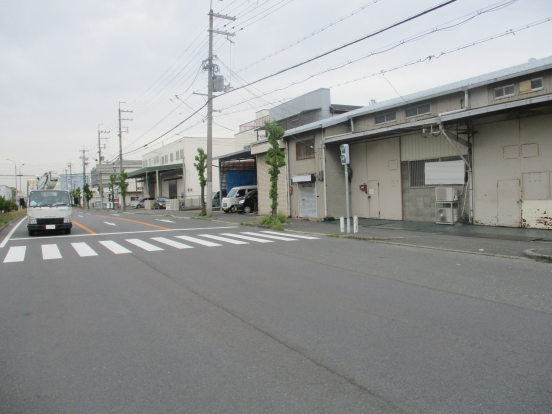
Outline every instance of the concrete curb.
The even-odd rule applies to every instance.
[[[552,255],[541,254],[534,251],[537,249],[528,249],[523,252],[525,256],[531,259],[535,259],[546,260],[552,262]]]

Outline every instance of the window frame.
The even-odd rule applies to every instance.
[[[408,119],[424,115],[429,114],[431,114],[431,102],[428,102],[408,108],[405,108],[405,119]],[[418,112],[419,108],[427,105],[429,105],[429,110],[426,112],[420,113]],[[408,116],[407,113],[408,110],[413,110],[411,109],[416,109],[416,113],[417,114]]]
[[[498,100],[515,96],[515,84],[507,84],[509,85],[504,85],[500,87],[494,88],[493,89],[493,100]],[[504,93],[504,95],[497,97],[496,96],[496,91],[500,89],[502,89]],[[505,94],[505,89],[509,87],[511,87],[513,88],[513,92],[510,94]]]
[[[296,161],[308,159],[315,158],[315,152],[314,148],[315,144],[315,138],[306,140],[296,141]],[[299,151],[299,148],[304,148],[304,150]],[[308,144],[311,143],[313,144]]]
[[[396,121],[397,117],[396,116],[396,111],[392,111],[394,112],[388,112],[380,115],[376,115],[374,118],[375,122],[375,125],[379,125]],[[392,120],[387,120],[387,115],[389,115],[393,113],[394,117]],[[383,115],[384,119],[382,122],[378,122],[377,119],[378,117],[382,117]]]

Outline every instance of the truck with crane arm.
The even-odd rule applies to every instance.
[[[67,234],[71,234],[73,206],[71,202],[69,191],[61,190],[61,185],[57,171],[48,171],[40,179],[36,190],[30,191],[28,199],[27,216],[27,226],[29,236],[33,236],[36,231],[59,230],[63,230]]]

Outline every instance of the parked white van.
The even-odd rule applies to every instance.
[[[228,193],[226,197],[222,199],[222,210],[226,213],[235,211],[234,205],[236,204],[239,199],[243,197],[249,192],[257,189],[257,185],[251,185],[247,186],[241,186],[232,188]]]

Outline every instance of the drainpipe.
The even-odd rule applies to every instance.
[[[328,216],[327,195],[327,185],[326,164],[325,144],[324,139],[324,129],[322,129],[322,152],[323,170],[324,192],[324,217],[327,218]],[[352,123],[352,118],[351,121]]]
[[[351,133],[354,133],[354,125],[353,118],[350,118],[351,128]]]
[[[439,121],[439,128],[441,132],[449,142],[453,148],[459,155],[465,163],[468,169],[469,194],[470,196],[470,207],[469,220],[472,225],[473,223],[473,200],[472,169],[470,164],[462,154],[457,148],[447,134],[440,120]]]
[[[160,171],[156,170],[156,181],[157,193],[157,197],[160,197],[159,188],[159,172]]]
[[[287,203],[287,207],[288,217],[291,217],[291,205],[290,184],[290,168],[289,159],[290,161],[289,152],[289,140],[286,140],[286,164],[287,166],[286,170],[287,174],[286,179]]]

